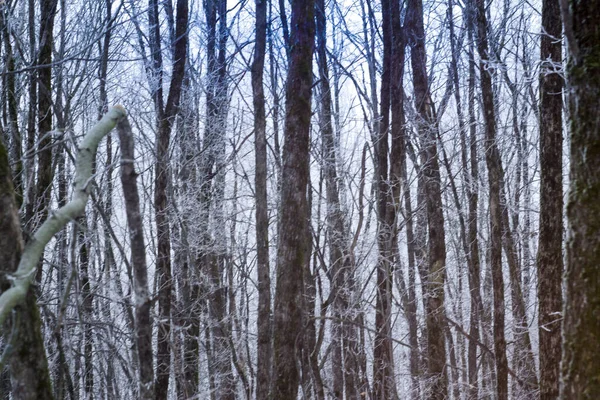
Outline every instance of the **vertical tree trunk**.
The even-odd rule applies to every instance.
[[[274,353],[272,398],[277,399],[295,399],[298,391],[299,373],[297,366],[297,358],[302,352],[296,346],[298,335],[302,334],[303,302],[302,298],[305,266],[309,257],[307,253],[310,237],[306,236],[308,221],[307,193],[309,172],[309,132],[311,116],[312,59],[315,32],[314,11],[314,0],[292,0],[292,6],[289,69],[286,88],[285,142],[283,152],[283,163],[281,197],[279,238],[277,256],[277,266],[274,320]]]
[[[30,290],[26,296],[25,302],[17,308],[12,320],[3,324],[4,342],[13,348],[10,350],[10,369],[12,398],[20,400],[53,399],[52,389],[41,329],[41,321],[34,291]],[[0,141],[0,266],[0,291],[3,292],[10,287],[9,275],[13,274],[19,262],[23,248],[23,242],[18,214],[18,208],[15,200],[8,155],[4,146]]]
[[[157,341],[157,350],[155,388],[155,400],[166,400],[168,392],[171,360],[171,313],[172,303],[171,243],[168,216],[169,204],[167,196],[167,188],[169,180],[169,147],[172,124],[178,111],[182,86],[187,58],[188,24],[189,12],[187,0],[177,0],[176,11],[175,43],[171,43],[173,51],[173,67],[166,105],[163,99],[163,65],[161,49],[161,41],[158,4],[157,0],[149,0],[150,46],[152,57],[149,80],[155,107],[157,128],[155,177],[154,186],[154,206],[156,226],[157,246],[156,266],[159,286],[158,294],[159,312],[159,319]]]
[[[469,213],[468,218],[469,266],[469,287],[471,295],[470,302],[471,307],[469,332],[470,336],[468,348],[469,399],[474,400],[478,398],[478,383],[477,350],[480,334],[479,323],[482,311],[480,257],[479,250],[478,223],[478,203],[479,199],[478,190],[479,171],[477,141],[477,129],[475,113],[475,59],[473,39],[473,32],[475,25],[475,9],[470,2],[468,10],[469,62],[468,93],[469,135],[470,167],[470,175],[467,179],[469,189],[468,194]]]
[[[143,224],[140,208],[140,202],[136,180],[137,174],[134,168],[135,155],[133,133],[126,117],[119,121],[117,128],[121,145],[121,176],[131,247],[131,261],[134,275],[135,305],[135,340],[138,352],[139,366],[139,399],[150,400],[154,398],[154,376],[152,342],[152,320],[150,315],[151,303],[147,276],[146,253]]]
[[[267,0],[256,0],[255,44],[254,57],[251,71],[253,96],[255,141],[255,177],[256,211],[257,270],[259,299],[257,321],[257,379],[256,396],[258,400],[264,400],[268,398],[271,375],[272,352],[271,337],[271,284],[270,279],[269,256],[267,181],[267,151],[265,105],[265,98],[263,84],[263,76],[266,48],[267,20]]]
[[[562,32],[562,24],[560,18],[559,0],[544,0],[542,8],[542,24],[541,51],[542,69],[540,75],[540,190],[539,243],[537,259],[538,268],[539,334],[540,380],[540,400],[552,400],[557,398],[559,394],[561,347],[561,335],[560,314],[562,310],[562,284],[563,262],[562,244],[563,222],[562,153],[562,99],[563,77],[556,71],[562,60],[562,45],[560,39]]]
[[[380,120],[376,125],[374,145],[376,149],[375,176],[377,186],[376,193],[378,223],[377,228],[378,257],[376,271],[375,335],[373,349],[373,398],[394,399],[398,398],[395,381],[391,323],[392,299],[393,242],[395,238],[395,221],[393,215],[395,208],[390,192],[391,186],[388,168],[389,164],[389,138],[392,77],[393,38],[392,25],[392,6],[390,0],[382,0],[383,19],[382,23],[383,37],[383,68],[381,81]]]
[[[489,200],[490,216],[490,265],[493,283],[494,347],[496,362],[496,387],[498,400],[506,400],[508,396],[508,365],[506,355],[506,343],[504,331],[505,324],[504,319],[505,310],[504,289],[504,282],[502,270],[502,206],[501,202],[502,172],[501,160],[496,141],[496,126],[491,73],[487,66],[490,59],[488,50],[487,29],[487,20],[485,12],[485,0],[475,0],[477,9],[477,45],[480,58],[480,74],[486,137],[485,142],[490,196]]]
[[[438,128],[434,113],[429,87],[426,67],[425,34],[423,22],[423,6],[421,0],[411,0],[408,4],[409,9],[406,23],[410,27],[411,58],[417,115],[417,124],[422,145],[422,171],[425,181],[428,227],[428,270],[424,287],[427,300],[426,309],[428,372],[432,380],[430,391],[428,395],[431,399],[444,399],[448,395],[446,363],[445,332],[444,286],[446,271],[446,255],[444,221],[442,207],[441,182],[437,150],[437,144]]]
[[[564,311],[562,375],[560,395],[561,399],[595,399],[600,391],[600,300],[600,270],[598,266],[600,259],[600,203],[597,198],[600,191],[600,125],[597,107],[600,94],[600,3],[592,1],[583,2],[569,1],[570,7],[567,11],[567,1],[561,0],[564,29],[569,51],[568,74],[571,146],[570,190],[567,211],[569,235],[567,250],[566,299]]]
[[[58,0],[43,0],[40,4],[40,25],[38,59],[37,57],[38,73],[37,86],[38,92],[37,96],[38,104],[38,127],[39,149],[35,197],[26,214],[26,218],[30,231],[34,231],[40,222],[45,220],[47,215],[50,204],[53,175],[51,138],[52,122],[52,72],[53,30]],[[36,217],[33,221],[29,219]]]
[[[217,226],[221,226],[225,223],[222,210],[224,199],[224,175],[223,166],[225,154],[227,120],[229,101],[227,78],[226,46],[228,38],[227,15],[227,3],[223,0],[210,0],[205,3],[205,13],[208,25],[207,44],[207,72],[206,125],[204,142],[208,153],[204,161],[202,176],[204,189],[205,214],[203,218],[207,219],[212,207],[214,220]],[[213,237],[206,236],[205,241],[208,253],[201,268],[204,268],[209,277],[210,285],[209,313],[212,338],[212,352],[211,357],[214,368],[215,394],[218,399],[233,399],[235,395],[235,382],[232,369],[232,350],[229,343],[230,319],[227,313],[227,286],[224,280],[224,260],[226,243],[222,228],[216,227]]]
[[[340,199],[338,183],[337,161],[333,128],[332,111],[333,106],[327,59],[327,34],[325,0],[316,0],[316,19],[317,57],[318,64],[321,102],[319,120],[322,146],[323,168],[326,186],[327,214],[327,234],[329,245],[329,266],[332,280],[333,308],[332,335],[332,359],[333,395],[337,398],[345,397],[351,399],[358,398],[358,393],[355,384],[358,380],[355,356],[351,350],[351,342],[355,336],[354,327],[348,320],[350,299],[352,290],[350,286],[353,257],[349,253],[348,233],[346,229]]]

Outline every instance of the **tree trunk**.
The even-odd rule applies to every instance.
[[[292,5],[289,69],[286,88],[285,142],[283,152],[283,163],[281,197],[279,238],[277,256],[277,266],[274,321],[274,354],[272,399],[295,399],[298,391],[299,375],[297,360],[302,351],[296,346],[298,335],[302,333],[304,269],[309,257],[307,253],[310,237],[306,236],[308,220],[307,194],[309,171],[309,132],[311,116],[312,59],[315,32],[314,13],[314,0],[301,1],[293,0]]]
[[[498,400],[508,400],[508,365],[506,355],[506,343],[504,331],[505,320],[504,282],[502,268],[502,215],[501,190],[503,183],[501,178],[503,174],[500,156],[496,141],[496,126],[491,71],[487,68],[487,64],[490,60],[488,49],[487,30],[487,20],[485,12],[485,0],[476,0],[477,14],[477,45],[480,58],[480,75],[486,136],[485,143],[490,195],[489,201],[490,217],[490,265],[493,284],[494,348],[496,363],[496,388]]]
[[[251,71],[253,96],[255,141],[255,177],[256,211],[257,270],[259,299],[257,321],[257,379],[256,396],[258,400],[264,400],[268,398],[271,375],[272,354],[271,335],[271,289],[269,259],[269,246],[268,229],[269,231],[267,188],[267,151],[265,105],[265,98],[263,84],[263,76],[266,48],[267,20],[267,0],[256,0],[255,44],[254,57]]]
[[[569,55],[568,72],[569,102],[571,137],[571,148],[570,191],[567,209],[569,236],[567,247],[566,298],[564,312],[563,335],[562,384],[560,393],[561,399],[595,399],[600,391],[600,301],[600,270],[598,266],[600,259],[600,203],[598,197],[600,190],[600,125],[597,108],[600,92],[600,3],[592,1],[583,2],[569,1],[570,9],[562,8],[565,35],[568,40]],[[560,3],[566,7],[566,0]]]
[[[542,69],[540,74],[540,189],[539,242],[537,259],[538,269],[538,290],[539,312],[538,316],[539,336],[540,383],[540,400],[555,400],[559,394],[561,347],[561,335],[560,314],[562,310],[562,290],[563,256],[562,250],[563,226],[562,150],[562,102],[563,77],[555,70],[562,62],[562,45],[560,39],[562,32],[562,24],[560,18],[559,0],[544,0],[542,8],[542,24],[541,51]]]
[[[155,177],[154,186],[154,208],[156,225],[157,245],[156,267],[159,287],[158,291],[159,319],[157,339],[157,350],[155,388],[155,400],[166,400],[168,393],[171,359],[171,328],[172,288],[170,227],[168,218],[169,202],[167,196],[167,188],[169,180],[169,147],[172,124],[178,111],[182,86],[187,58],[188,24],[189,12],[187,0],[177,0],[176,33],[176,42],[171,44],[173,49],[173,68],[166,105],[163,99],[163,65],[161,49],[161,39],[157,0],[149,0],[150,48],[152,59],[149,78],[155,107],[157,128]]]
[[[430,93],[426,67],[425,36],[423,21],[423,6],[421,0],[411,0],[408,4],[407,24],[410,29],[411,58],[417,115],[417,126],[421,140],[422,172],[425,182],[428,228],[428,269],[424,289],[427,300],[426,309],[428,373],[432,381],[428,396],[432,399],[445,399],[448,394],[447,372],[445,367],[446,361],[445,336],[446,324],[444,302],[444,290],[446,259],[445,234],[441,192],[441,182],[437,150],[438,129]]]
[[[139,372],[139,398],[145,400],[154,399],[154,377],[152,343],[152,320],[150,315],[151,305],[147,274],[146,253],[143,224],[140,208],[140,202],[136,180],[137,176],[134,167],[135,158],[133,133],[127,118],[123,118],[118,124],[117,128],[121,145],[121,178],[131,245],[131,260],[134,277],[135,301],[135,340],[138,352]]]

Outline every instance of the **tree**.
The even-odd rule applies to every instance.
[[[259,294],[257,324],[257,382],[256,397],[261,400],[268,398],[271,375],[272,354],[271,333],[271,286],[269,262],[268,211],[267,182],[267,152],[265,106],[265,98],[263,84],[263,75],[266,49],[267,29],[267,6],[268,0],[255,0],[256,10],[255,32],[256,38],[254,56],[252,67],[252,83],[254,114],[255,148],[256,228],[258,288]]]
[[[425,192],[427,208],[428,236],[428,260],[426,280],[423,284],[426,301],[426,310],[428,373],[433,381],[429,393],[430,399],[444,399],[448,394],[447,382],[445,336],[446,326],[444,303],[444,288],[446,276],[446,248],[440,172],[438,157],[437,141],[439,134],[428,82],[425,46],[425,34],[423,22],[423,3],[419,0],[411,0],[408,4],[407,24],[409,28],[409,41],[411,45],[411,60],[413,75],[413,85],[415,93],[415,107],[418,113],[416,124],[421,141],[421,161],[423,178],[425,182]]]
[[[155,172],[154,206],[155,212],[157,243],[157,267],[159,279],[159,324],[157,340],[157,366],[155,388],[155,400],[166,400],[169,384],[171,358],[170,335],[171,329],[170,325],[172,302],[171,245],[169,222],[167,218],[169,200],[167,196],[167,188],[169,180],[169,145],[172,126],[178,110],[187,57],[189,8],[187,0],[177,0],[176,13],[175,41],[171,43],[173,50],[173,70],[169,86],[167,99],[165,105],[163,97],[163,66],[158,4],[158,0],[149,0],[149,17],[150,29],[149,42],[152,61],[148,68],[150,85],[155,108],[157,133],[156,144],[156,150],[157,160]]]
[[[568,95],[571,148],[570,153],[571,160],[569,197],[567,206],[568,232],[566,270],[566,296],[563,314],[563,350],[560,399],[594,399],[600,391],[600,360],[597,356],[600,352],[600,271],[598,267],[600,256],[600,204],[597,199],[600,188],[600,177],[597,172],[600,167],[600,124],[597,117],[597,103],[600,96],[600,32],[597,27],[600,22],[600,4],[595,2],[560,1],[564,30],[568,45]]]
[[[303,284],[306,265],[309,259],[308,248],[308,210],[307,193],[309,173],[309,146],[311,106],[312,64],[315,31],[314,10],[314,0],[292,0],[289,68],[286,86],[286,104],[282,176],[283,185],[281,191],[279,237],[277,253],[276,285],[273,329],[274,342],[273,383],[271,397],[275,399],[293,399],[297,396],[299,380],[299,371],[297,367],[297,357],[302,350],[298,335],[302,333],[303,315],[302,305]]]
[[[542,16],[541,57],[542,67],[540,74],[540,206],[539,244],[537,258],[539,315],[538,313],[540,373],[540,399],[544,400],[557,399],[559,392],[559,386],[561,350],[561,334],[560,315],[562,308],[562,290],[563,256],[562,250],[563,234],[562,143],[562,113],[563,103],[562,99],[563,79],[559,71],[562,60],[562,46],[561,41],[562,27],[560,16],[559,0],[545,0],[542,7]]]
[[[490,263],[493,285],[493,323],[494,349],[496,364],[496,388],[498,400],[506,400],[508,396],[508,365],[506,355],[506,341],[504,332],[505,318],[504,283],[502,268],[502,213],[501,194],[503,171],[497,144],[496,122],[492,84],[492,71],[488,66],[490,59],[488,47],[487,22],[484,0],[475,0],[477,16],[477,47],[480,59],[479,65],[485,127],[485,152],[489,183],[490,237]]]

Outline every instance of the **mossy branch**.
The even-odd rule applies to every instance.
[[[67,223],[83,213],[89,196],[89,184],[92,174],[94,161],[99,143],[116,125],[118,121],[126,115],[125,109],[121,106],[113,106],[102,118],[84,137],[79,147],[77,154],[73,196],[70,202],[59,209],[50,213],[49,217],[35,233],[32,239],[26,246],[16,271],[12,276],[12,287],[0,295],[0,327],[14,307],[23,302],[28,291],[33,278],[36,274],[36,268],[43,254],[45,247],[56,233],[62,229]]]

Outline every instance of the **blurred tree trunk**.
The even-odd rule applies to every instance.
[[[568,75],[571,146],[570,191],[567,209],[569,237],[567,249],[566,298],[564,312],[563,335],[562,384],[560,395],[562,399],[595,399],[600,391],[600,287],[600,203],[598,197],[600,190],[600,126],[597,107],[600,91],[600,3],[592,1],[583,2],[569,1],[570,9],[566,9],[567,1],[561,1],[564,30],[569,50]]]
[[[292,0],[289,68],[286,87],[285,141],[283,155],[282,181],[280,215],[274,318],[274,353],[272,399],[295,399],[298,393],[299,375],[297,360],[302,351],[297,346],[298,335],[302,334],[304,278],[308,257],[308,213],[307,193],[309,174],[309,135],[311,115],[312,60],[315,32],[314,9],[314,0]]]

